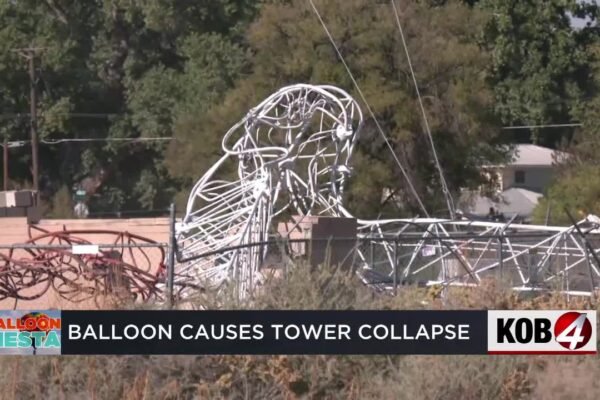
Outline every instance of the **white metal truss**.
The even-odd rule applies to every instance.
[[[189,196],[185,216],[177,228],[177,243],[181,254],[175,273],[175,284],[180,288],[180,296],[188,296],[198,288],[219,287],[233,281],[241,299],[261,280],[260,266],[267,253],[267,246],[252,245],[264,242],[274,233],[273,224],[277,219],[297,215],[352,216],[342,205],[344,186],[350,173],[350,159],[363,119],[359,106],[351,96],[336,87],[299,84],[282,88],[254,108],[225,134],[222,141],[223,155],[194,186]],[[572,227],[555,227],[437,219],[359,220],[356,254],[364,281],[371,282],[374,276],[409,282],[448,285],[477,285],[488,276],[495,275],[507,280],[517,290],[534,290],[555,289],[570,294],[592,295],[600,283],[600,273],[592,255],[600,251],[598,241],[583,239],[577,227],[594,237],[598,234],[597,217],[586,219]]]
[[[226,133],[222,141],[223,157],[209,169],[196,184],[190,193],[185,216],[177,231],[178,246],[184,259],[237,246],[238,248],[183,262],[178,265],[175,283],[188,287],[217,286],[234,278],[242,297],[260,277],[257,270],[267,249],[256,246],[242,247],[248,244],[264,241],[271,231],[272,219],[283,213],[305,215],[340,215],[344,185],[350,172],[349,162],[362,119],[362,113],[355,100],[337,87],[299,84],[280,89],[253,109]]]
[[[361,247],[364,264],[368,272],[361,274],[366,282],[373,281],[373,276],[379,276],[379,282],[392,282],[385,276],[392,277],[396,273],[398,282],[418,283],[447,286],[451,285],[472,286],[489,277],[499,278],[519,291],[554,290],[570,295],[593,296],[600,287],[600,273],[595,256],[600,256],[600,232],[597,216],[589,216],[573,226],[560,227],[463,220],[425,219],[374,221],[362,221],[362,231],[359,236],[366,239]],[[389,240],[381,241],[382,231]],[[373,249],[366,248],[365,243],[369,244]],[[369,257],[370,252],[374,252],[375,256]]]

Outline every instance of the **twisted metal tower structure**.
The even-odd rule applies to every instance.
[[[181,256],[174,275],[180,296],[185,297],[202,288],[217,288],[228,282],[235,282],[241,299],[261,278],[260,268],[268,247],[261,246],[274,231],[273,222],[282,215],[353,217],[342,204],[344,186],[350,173],[350,158],[363,121],[361,110],[355,100],[344,91],[335,87],[298,84],[280,89],[254,108],[225,134],[222,141],[223,155],[196,184],[190,193],[185,216],[177,230],[177,243]],[[365,283],[373,282],[372,277],[399,279],[403,282],[433,285],[477,285],[488,276],[500,276],[509,280],[514,289],[528,291],[558,289],[568,294],[593,296],[599,289],[600,219],[591,216],[569,227],[554,227],[505,223],[427,218],[383,220],[357,220],[359,228],[354,260]]]
[[[265,253],[265,248],[244,245],[263,241],[272,230],[272,220],[283,213],[306,215],[343,215],[347,213],[342,206],[342,197],[345,183],[350,171],[349,161],[363,119],[361,111],[355,100],[342,90],[332,86],[318,86],[299,84],[280,89],[254,108],[225,134],[222,141],[223,155],[194,186],[189,196],[185,216],[177,231],[177,241],[183,259],[232,247],[236,249],[181,263],[176,272],[176,284],[185,284],[186,290],[196,287],[215,287],[232,278],[241,284],[239,289],[243,294],[259,277],[258,268]]]

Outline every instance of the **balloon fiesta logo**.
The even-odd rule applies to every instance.
[[[37,353],[38,349],[60,349],[60,341],[59,332],[61,328],[61,318],[51,317],[47,314],[42,312],[30,312],[18,317],[11,316],[4,317],[0,317],[0,348],[15,349],[25,349],[29,348],[33,349],[33,354]]]

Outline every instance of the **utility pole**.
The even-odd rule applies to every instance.
[[[38,143],[37,120],[37,96],[36,85],[35,62],[35,58],[37,53],[46,49],[42,47],[31,47],[12,49],[16,51],[28,61],[28,70],[30,81],[30,118],[32,161],[32,176],[33,188],[37,193],[39,189],[39,160]]]
[[[8,175],[9,177],[8,168],[8,141],[6,136],[4,137],[3,146],[3,189],[4,191],[8,191]]]
[[[32,163],[33,187],[37,193],[39,189],[39,158],[38,145],[37,122],[37,99],[35,73],[35,51],[29,50],[29,54],[28,58],[29,64],[30,90],[31,136]]]

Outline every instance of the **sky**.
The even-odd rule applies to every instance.
[[[585,26],[585,24],[589,21],[582,19],[576,18],[572,18],[572,25],[576,28],[580,28]],[[581,3],[593,3],[600,4],[600,0],[582,0]]]

